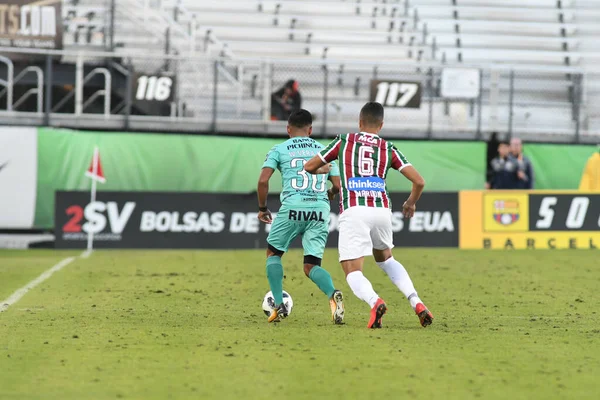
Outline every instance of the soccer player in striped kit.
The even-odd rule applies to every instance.
[[[399,171],[412,182],[412,190],[409,197],[403,205],[403,213],[406,218],[411,218],[414,214],[417,202],[420,197],[425,185],[424,179],[395,146],[378,135],[383,126],[384,109],[380,103],[369,102],[361,109],[359,121],[360,132],[339,135],[324,149],[305,164],[305,171],[316,174],[320,167],[335,160],[339,161],[341,181],[339,231],[339,258],[349,286],[357,297],[369,304],[372,313],[367,328],[381,328],[381,320],[387,309],[385,302],[377,295],[370,282],[363,274],[364,257],[372,254],[377,264],[407,298],[418,317],[422,326],[426,327],[432,323],[433,316],[420,299],[404,266],[393,257],[391,250],[394,246],[391,219],[391,202],[387,192],[385,180],[389,168]]]

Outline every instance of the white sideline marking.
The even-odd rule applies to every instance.
[[[80,257],[85,259],[90,257],[89,256],[92,254],[92,250],[87,250],[81,253]]]
[[[55,272],[59,271],[76,259],[74,257],[70,257],[65,259],[64,259],[46,271],[23,287],[14,292],[10,297],[0,303],[0,313],[6,311],[9,307],[17,302],[26,294],[31,290],[54,274]]]

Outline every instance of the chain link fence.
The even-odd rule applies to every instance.
[[[592,114],[586,102],[586,83],[581,72],[572,68],[531,70],[523,67],[490,66],[478,69],[481,90],[474,99],[455,99],[442,96],[442,65],[394,64],[372,64],[319,60],[240,60],[156,55],[46,51],[38,50],[26,62],[0,58],[0,113],[36,111],[44,116],[44,124],[66,124],[55,118],[74,114],[83,127],[87,118],[95,115],[112,122],[113,127],[123,129],[150,129],[168,131],[246,132],[268,134],[285,134],[285,121],[292,110],[300,106],[314,113],[314,134],[327,136],[358,129],[358,113],[364,102],[378,100],[386,106],[385,132],[392,137],[444,139],[485,139],[490,132],[499,132],[501,137],[516,136],[536,140],[579,141],[582,137],[594,141]],[[38,87],[42,83],[43,106],[35,109],[35,91],[22,100],[29,89]],[[291,101],[284,87],[291,81],[297,82],[299,97]],[[37,68],[41,74],[25,73],[27,80],[20,77],[27,68]],[[7,99],[10,90],[12,95],[11,108]],[[283,97],[290,104],[282,105]]]

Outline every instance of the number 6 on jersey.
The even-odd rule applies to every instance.
[[[359,172],[361,176],[370,176],[374,175],[374,161],[372,156],[375,151],[374,148],[367,146],[361,146],[359,149],[358,164],[359,162]]]

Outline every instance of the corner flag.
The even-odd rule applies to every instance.
[[[97,182],[104,183],[106,182],[103,172],[102,166],[100,160],[99,150],[97,146],[94,149],[92,161],[90,166],[84,175],[92,179],[91,189],[90,194],[90,202],[92,203],[96,201],[96,190]],[[94,233],[90,232],[88,235],[86,258],[92,252],[93,248],[93,243]]]
[[[100,159],[99,151],[98,147],[95,147],[93,157],[90,166],[86,172],[85,175],[90,178],[94,180],[102,183],[106,182],[103,172],[102,165]]]

